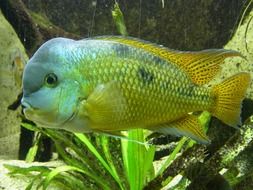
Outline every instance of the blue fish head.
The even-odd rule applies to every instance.
[[[41,46],[29,61],[25,67],[23,77],[23,96],[21,102],[24,108],[24,113],[27,118],[33,121],[38,125],[51,128],[62,128],[69,127],[67,124],[74,119],[78,111],[78,107],[83,98],[81,95],[81,85],[76,73],[73,72],[73,69],[70,63],[71,62],[68,50],[72,48],[72,44],[76,41],[63,38],[56,38],[51,40],[50,40]]]

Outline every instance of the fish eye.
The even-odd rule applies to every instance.
[[[56,75],[57,74],[51,73],[50,73],[46,75],[45,78],[45,84],[49,87],[55,87],[57,85],[58,79]]]

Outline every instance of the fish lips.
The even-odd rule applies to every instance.
[[[74,119],[77,114],[77,111],[74,111],[69,117],[62,121],[58,123],[56,122],[54,122],[53,118],[52,121],[53,122],[47,121],[46,116],[47,118],[53,115],[45,112],[44,112],[38,108],[34,107],[28,102],[26,101],[24,97],[23,97],[21,101],[21,104],[23,112],[26,118],[30,120],[35,122],[37,124],[44,127],[49,128],[59,128],[59,127],[64,125],[70,121]]]
[[[37,109],[38,111],[38,109],[34,107],[28,102],[23,99],[25,98],[22,98],[21,103],[22,109],[24,114],[26,118],[30,120],[34,120],[34,116]]]
[[[24,97],[23,99],[22,97],[21,102],[22,109],[26,117],[27,117],[27,113],[29,109],[30,111],[35,109],[31,106],[31,104],[24,100]]]

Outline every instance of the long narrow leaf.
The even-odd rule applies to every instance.
[[[25,161],[29,163],[33,162],[35,159],[38,149],[38,145],[40,141],[41,135],[41,133],[37,132],[35,132],[33,145],[29,150],[26,156],[26,157]]]
[[[141,129],[137,129],[128,132],[128,138],[131,140],[127,141],[124,139],[120,142],[122,142],[122,151],[125,170],[127,174],[131,190],[142,190],[145,185],[147,181],[147,179],[151,178],[148,174],[153,172],[148,172],[153,169],[153,165],[152,163],[155,149],[154,148],[146,148],[144,144],[140,144],[145,142],[144,133],[145,132]],[[137,142],[141,142],[141,143],[137,143]]]
[[[101,176],[97,175],[97,173],[93,171],[95,170],[90,170],[89,167],[88,167],[81,162],[77,159],[70,155],[66,154],[63,148],[57,143],[56,144],[57,152],[60,154],[66,164],[76,167],[84,171],[85,172],[90,174],[90,178],[96,182],[98,184],[102,183],[105,184],[109,184]]]
[[[188,139],[187,137],[182,137],[173,151],[169,156],[160,169],[157,174],[157,175],[161,175],[164,171],[172,162],[175,158],[177,154],[177,152],[178,154],[185,143]]]
[[[75,133],[75,136],[87,146],[88,148],[96,157],[101,163],[104,167],[111,175],[121,188],[121,186],[122,186],[120,181],[117,175],[115,175],[115,174],[111,168],[101,155],[99,153],[97,150],[85,135],[80,133]]]
[[[84,165],[88,165],[91,169],[92,167],[95,173],[99,173],[101,171],[97,170],[96,165],[98,163],[94,162],[85,156],[84,155],[82,150],[77,145],[73,143],[69,137],[61,133],[63,132],[59,131],[55,131],[48,129],[46,129],[45,132],[45,134],[49,136],[51,138],[56,142],[58,143],[62,143],[67,147],[69,147],[77,154],[84,164]]]
[[[104,153],[104,154],[111,169],[114,174],[115,178],[117,178],[117,181],[121,189],[123,190],[124,188],[122,184],[118,174],[115,166],[112,159],[112,156],[109,149],[109,144],[108,140],[109,138],[105,136],[101,136],[102,146]]]
[[[89,173],[88,173],[85,171],[76,167],[67,165],[62,166],[58,167],[50,172],[47,176],[44,182],[43,183],[43,190],[47,190],[46,189],[54,177],[58,175],[63,172],[72,171],[74,171],[82,173],[92,178],[96,178],[96,176],[93,176]],[[108,190],[111,188],[109,187],[105,184],[100,182],[100,184],[99,184],[103,189],[107,190],[108,188]]]
[[[39,128],[34,125],[27,123],[21,123],[21,126],[27,129],[27,130],[34,131],[40,131],[40,128]]]
[[[119,4],[115,1],[114,7],[112,11],[112,15],[113,19],[118,31],[121,35],[127,36],[128,35],[124,20],[124,16],[121,10],[120,9]]]

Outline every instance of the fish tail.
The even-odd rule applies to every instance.
[[[211,113],[226,124],[233,127],[237,128],[238,125],[241,125],[241,120],[240,116],[241,110],[241,104],[244,97],[247,89],[250,83],[250,75],[251,74],[242,72],[235,75],[227,79],[220,84],[214,86],[212,90],[212,94],[214,99],[214,105],[212,108]]]

